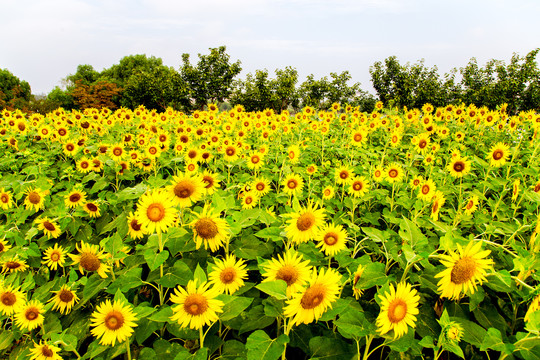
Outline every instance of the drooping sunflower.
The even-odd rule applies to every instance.
[[[1,254],[7,251],[12,247],[8,241],[4,239],[0,239],[0,254]]]
[[[254,192],[256,192],[259,197],[259,198],[267,194],[270,190],[270,182],[267,178],[261,177],[256,179],[251,183],[251,187]]]
[[[32,330],[43,324],[44,319],[43,315],[45,311],[42,303],[36,300],[33,300],[28,302],[15,310],[15,322],[20,329],[27,330]]]
[[[107,272],[110,272],[110,266],[101,261],[109,256],[100,249],[99,245],[89,244],[81,241],[80,246],[76,245],[79,254],[75,255],[69,254],[67,255],[74,261],[74,265],[79,264],[79,270],[83,275],[85,271],[92,272],[96,272],[103,278],[107,277]]]
[[[360,297],[361,297],[363,293],[363,289],[358,289],[357,286],[358,282],[364,273],[365,267],[364,265],[360,264],[357,268],[357,269],[353,276],[352,283],[353,294],[357,301]]]
[[[200,214],[195,214],[196,218],[189,225],[193,230],[194,236],[194,240],[196,243],[196,248],[199,249],[204,242],[205,249],[209,248],[213,252],[217,251],[222,246],[225,241],[228,241],[229,234],[229,224],[223,219],[219,218],[219,214],[214,213],[214,212],[207,203]]]
[[[187,173],[181,173],[177,176],[173,176],[173,183],[167,188],[169,195],[179,207],[184,208],[191,206],[191,204],[200,200],[204,193],[205,185],[202,177],[198,174],[192,174],[185,172]]]
[[[433,197],[433,201],[431,207],[431,212],[430,216],[433,220],[437,221],[439,217],[439,214],[440,210],[446,201],[446,199],[441,191],[436,191]]]
[[[137,318],[133,311],[133,307],[130,303],[126,304],[123,300],[115,300],[112,304],[110,300],[106,300],[106,301],[97,306],[96,310],[92,313],[91,324],[92,328],[91,331],[92,335],[98,337],[100,345],[109,345],[114,346],[116,342],[122,342],[128,339],[134,332],[133,328],[137,326]]]
[[[471,169],[471,162],[465,157],[460,156],[456,156],[451,159],[447,167],[448,170],[453,177],[460,178],[469,173]]]
[[[49,247],[45,250],[42,262],[52,270],[57,270],[58,266],[63,267],[65,262],[66,258],[67,251],[63,247],[58,245],[56,242],[53,247]]]
[[[377,295],[381,302],[381,311],[376,321],[378,328],[378,332],[382,335],[394,330],[394,338],[399,338],[407,333],[409,327],[416,328],[416,316],[419,312],[418,305],[420,298],[416,289],[412,289],[411,284],[401,282],[397,285],[397,289],[391,284],[389,288],[390,291]]]
[[[16,254],[15,256],[10,258],[6,260],[1,263],[2,267],[2,273],[9,273],[22,272],[28,269],[28,265],[27,265],[25,260],[20,260]]]
[[[196,281],[190,280],[186,288],[177,287],[169,299],[175,304],[172,308],[174,314],[170,319],[177,322],[183,328],[188,327],[192,329],[200,329],[205,325],[211,325],[219,319],[218,313],[222,313],[224,304],[221,300],[215,298],[222,293],[215,287],[209,289],[210,283],[204,282],[197,287]]]
[[[506,162],[510,154],[509,150],[510,146],[504,143],[500,142],[492,146],[492,147],[486,157],[486,159],[490,160],[490,165],[494,167],[499,167],[503,166]]]
[[[38,230],[42,230],[49,240],[52,236],[53,238],[57,238],[60,236],[61,232],[60,228],[57,223],[53,220],[48,218],[49,217],[44,217],[40,219],[36,219],[35,222],[37,225]]]
[[[402,181],[403,177],[405,176],[404,171],[401,165],[394,163],[392,163],[387,167],[385,175],[385,179],[390,183],[397,183],[401,181]]]
[[[40,344],[35,343],[33,348],[29,350],[31,354],[30,360],[62,360],[62,357],[58,354],[61,350],[60,348],[49,344],[45,342],[40,341]]]
[[[55,295],[48,301],[53,303],[52,311],[57,310],[63,314],[68,314],[71,310],[74,305],[80,300],[75,291],[71,289],[68,285],[64,284],[58,291],[51,291]]]
[[[12,192],[7,191],[3,188],[1,189],[0,190],[0,208],[6,210],[12,207],[13,205],[13,197],[11,193]]]
[[[101,215],[99,205],[94,202],[87,202],[83,205],[83,209],[90,217],[95,218],[100,217]]]
[[[290,298],[295,293],[299,292],[308,281],[311,275],[312,267],[308,264],[310,264],[309,260],[303,260],[302,255],[293,250],[288,250],[283,255],[278,255],[278,258],[273,258],[263,265],[265,272],[263,275],[265,278],[263,282],[282,280],[286,282],[287,286],[287,297]]]
[[[482,245],[482,241],[471,241],[464,250],[458,243],[458,252],[450,251],[448,255],[441,255],[441,263],[447,268],[434,277],[441,278],[438,283],[438,292],[444,297],[454,300],[460,299],[462,296],[473,294],[477,288],[477,284],[482,284],[486,279],[487,270],[493,265],[493,260],[485,258],[490,254],[491,250],[481,250]]]
[[[82,191],[75,189],[76,190],[72,190],[69,194],[65,196],[64,202],[67,207],[71,209],[75,208],[80,205],[83,205],[86,201],[86,192]]]
[[[174,208],[174,204],[169,193],[155,189],[155,190],[145,193],[138,201],[136,214],[137,220],[143,227],[146,233],[151,234],[155,232],[160,233],[167,232],[168,228],[174,224],[176,217],[177,210]]]
[[[357,176],[353,178],[352,178],[348,189],[348,193],[352,195],[356,198],[361,197],[366,194],[369,189],[369,184],[367,180],[364,176]]]
[[[283,182],[282,180],[283,191],[287,194],[292,196],[296,196],[300,194],[302,191],[304,185],[304,181],[302,177],[300,175],[292,173],[284,177]]]
[[[24,200],[24,204],[26,209],[34,209],[36,212],[40,210],[44,209],[45,196],[49,193],[47,190],[42,190],[38,188],[31,188],[25,191],[26,196]]]
[[[520,181],[519,179],[515,179],[512,185],[512,195],[511,199],[514,203],[517,199],[519,195],[520,185]]]
[[[318,209],[310,201],[306,207],[302,207],[297,211],[286,215],[291,219],[287,220],[286,233],[288,238],[297,244],[303,243],[313,239],[316,235],[320,227],[324,224],[325,218],[325,213],[324,209]]]
[[[324,188],[322,194],[322,199],[324,200],[328,200],[333,198],[335,193],[335,191],[333,187],[332,186],[328,186]]]
[[[286,301],[287,305],[284,308],[284,316],[291,317],[292,325],[307,324],[316,321],[326,312],[328,308],[332,308],[332,303],[336,301],[339,296],[340,290],[341,275],[334,269],[322,269],[318,272],[314,269],[309,282],[309,286],[300,292],[293,294],[292,298]]]
[[[426,179],[421,183],[417,197],[422,200],[427,201],[431,201],[433,197],[435,194],[436,189],[436,185],[432,179]]]
[[[218,290],[222,293],[226,293],[231,295],[244,285],[244,281],[247,277],[247,273],[245,261],[241,259],[236,260],[235,255],[229,255],[223,260],[216,259],[212,271],[208,274],[209,282]]]
[[[15,311],[25,303],[26,299],[26,295],[17,288],[15,288],[11,285],[4,286],[0,284],[0,310],[4,316],[10,316],[15,313]]]
[[[467,202],[464,208],[463,209],[465,214],[469,214],[469,215],[475,212],[478,206],[479,202],[479,200],[477,196],[473,195],[467,199]]]
[[[130,213],[127,218],[128,228],[128,235],[133,239],[139,239],[143,237],[145,233],[145,232],[142,226],[139,222],[136,216],[133,212],[130,212]]]
[[[335,180],[337,184],[339,184],[346,185],[350,183],[351,179],[355,176],[354,172],[350,167],[345,165],[346,166],[341,166],[335,170]]]
[[[339,252],[347,248],[347,232],[342,225],[335,225],[332,223],[330,224],[325,224],[318,233],[315,239],[318,241],[317,247],[321,249],[325,254],[327,256],[334,256]]]

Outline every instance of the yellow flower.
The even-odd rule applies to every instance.
[[[48,302],[54,302],[52,310],[57,310],[63,314],[68,314],[71,310],[75,303],[79,302],[79,298],[74,291],[70,289],[68,285],[64,284],[59,291],[53,291],[54,295]]]
[[[34,220],[38,226],[38,230],[42,230],[49,240],[52,236],[53,238],[57,238],[59,237],[61,233],[60,229],[58,225],[55,221],[50,219],[46,217],[42,217],[44,218]]]
[[[46,249],[43,259],[43,263],[47,266],[52,270],[57,270],[58,266],[63,267],[65,262],[67,251],[63,247],[58,245],[59,244],[55,242],[54,247],[50,247]]]
[[[267,194],[270,190],[270,182],[268,179],[264,178],[257,178],[251,183],[251,187],[254,192],[259,196],[259,198]]]
[[[386,170],[385,179],[390,183],[394,183],[399,182],[403,179],[404,175],[404,173],[403,169],[400,164],[393,163],[391,164],[390,164]]]
[[[100,210],[98,205],[96,203],[92,202],[88,202],[83,205],[83,210],[92,218],[96,218],[101,216]]]
[[[443,193],[440,191],[436,191],[433,197],[433,201],[431,207],[431,213],[430,217],[434,220],[437,221],[439,217],[439,213],[441,208],[444,204],[446,200]]]
[[[212,195],[219,186],[220,178],[219,180],[219,175],[211,172],[205,169],[202,175],[202,180],[204,184],[204,193],[207,195]]]
[[[189,225],[193,230],[194,236],[194,240],[196,243],[196,248],[199,249],[204,242],[205,249],[209,248],[213,252],[217,251],[222,246],[225,241],[228,241],[229,233],[229,225],[225,220],[218,217],[210,208],[208,204],[204,206],[203,211],[199,214],[195,214],[196,218]]]
[[[333,198],[335,193],[334,189],[332,186],[328,186],[324,188],[322,194],[322,199],[324,200],[328,200]]]
[[[247,156],[249,157],[248,158],[247,163],[248,168],[253,170],[257,170],[263,167],[264,165],[264,155],[257,151],[256,151]]]
[[[0,190],[0,208],[6,210],[12,207],[13,205],[13,198],[11,192],[3,190],[5,189],[3,188],[1,189]]]
[[[435,183],[431,179],[427,179],[421,183],[420,189],[417,196],[420,199],[426,201],[431,201],[434,195],[435,195],[436,187]]]
[[[22,292],[12,286],[13,285],[4,286],[0,284],[0,310],[4,316],[9,316],[14,314],[16,310],[24,304],[26,300],[26,295]]]
[[[82,191],[77,190],[73,190],[66,196],[64,201],[66,206],[69,208],[75,208],[79,205],[83,205],[86,201],[86,193]]]
[[[30,351],[32,355],[29,360],[62,360],[62,357],[58,353],[61,349],[53,345],[48,344],[40,341],[39,345],[35,343],[34,346]]]
[[[138,220],[136,216],[133,212],[130,212],[130,213],[127,218],[128,228],[128,235],[133,239],[139,239],[143,237],[144,235],[144,230]]]
[[[336,183],[344,185],[349,184],[351,180],[354,176],[355,175],[353,170],[348,166],[341,166],[335,170],[335,177]]]
[[[28,267],[28,266],[24,260],[19,260],[17,255],[14,256],[16,257],[13,257],[2,262],[2,273],[9,273],[20,272],[25,271]]]
[[[97,306],[96,310],[92,313],[91,324],[93,328],[91,331],[92,335],[100,339],[99,343],[102,345],[109,345],[114,346],[117,341],[122,342],[128,339],[134,332],[133,328],[137,326],[136,321],[138,320],[133,312],[133,308],[131,304],[127,304],[122,300],[115,300],[112,304],[110,300],[106,300],[106,301]]]
[[[453,177],[460,178],[469,173],[471,169],[471,164],[469,160],[468,161],[466,157],[459,156],[455,156],[457,157],[452,157],[447,167],[448,170]]]
[[[315,239],[318,241],[317,247],[319,248],[324,252],[326,256],[335,256],[338,252],[343,250],[347,248],[347,238],[348,234],[342,225],[336,225],[332,224],[327,224],[320,230]]]
[[[300,291],[310,278],[312,268],[309,264],[309,260],[303,261],[302,255],[297,253],[293,250],[289,250],[283,255],[278,255],[277,259],[274,258],[268,261],[263,267],[265,271],[263,275],[265,278],[263,282],[282,280],[286,282],[287,286],[287,297],[291,297],[295,293]]]
[[[170,196],[179,207],[184,208],[191,206],[191,204],[200,200],[205,190],[205,184],[202,177],[198,174],[181,173],[177,176],[173,176],[173,183],[167,188]]]
[[[174,207],[173,200],[171,200],[167,193],[159,190],[153,190],[153,191],[145,193],[138,201],[136,214],[137,220],[144,229],[146,233],[151,234],[155,232],[160,233],[167,232],[168,228],[173,225],[176,218],[177,211]]]
[[[79,264],[79,270],[83,275],[85,271],[92,272],[96,272],[103,278],[107,277],[107,272],[110,272],[110,266],[101,261],[109,256],[102,251],[104,250],[100,250],[99,245],[88,244],[81,241],[80,247],[78,244],[76,247],[79,253],[78,255],[67,254],[74,261],[74,265]]]
[[[24,205],[27,210],[33,208],[36,212],[39,210],[44,209],[44,203],[45,197],[49,192],[45,190],[45,191],[38,188],[31,188],[25,191],[26,196],[24,200]]]
[[[478,197],[473,195],[474,196],[469,197],[465,206],[463,209],[465,214],[469,214],[469,215],[475,212],[477,208],[479,201]]]
[[[420,297],[415,289],[412,289],[411,285],[406,283],[399,283],[396,288],[391,284],[389,288],[390,291],[378,296],[381,302],[381,311],[376,321],[378,328],[378,332],[383,335],[390,331],[394,330],[394,338],[399,338],[408,332],[408,327],[416,327],[416,316],[419,312],[418,305]]]
[[[351,179],[349,187],[348,192],[356,198],[365,195],[369,190],[369,184],[367,180],[364,176],[357,176]]]
[[[293,242],[298,244],[306,242],[314,238],[320,228],[323,224],[325,219],[324,209],[318,209],[314,207],[312,202],[309,202],[307,207],[303,207],[296,212],[288,214],[286,215],[290,218],[287,222],[286,231],[287,237],[293,241]]]
[[[32,330],[43,324],[44,318],[44,311],[43,306],[38,300],[33,300],[15,310],[15,322],[21,329],[26,330]]]
[[[208,275],[210,283],[218,290],[222,293],[226,293],[231,295],[244,285],[244,281],[247,277],[247,272],[244,260],[240,259],[237,262],[234,255],[230,255],[223,260],[216,259],[213,269]]]
[[[302,191],[304,183],[304,181],[300,175],[294,174],[290,174],[286,176],[285,176],[282,182],[284,192],[289,195],[295,195],[295,196],[299,195]]]
[[[499,167],[503,166],[506,162],[510,154],[509,149],[509,145],[499,142],[492,147],[486,157],[486,159],[490,160],[490,165],[494,167]]]
[[[241,198],[242,204],[242,209],[252,209],[258,203],[259,199],[258,194],[254,191],[248,191],[244,193],[243,193]]]
[[[357,300],[362,296],[363,292],[363,290],[357,288],[357,284],[360,279],[362,276],[365,269],[365,267],[361,263],[354,274],[354,276],[352,282],[353,295]]]

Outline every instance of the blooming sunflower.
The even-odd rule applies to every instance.
[[[76,162],[76,167],[79,172],[86,173],[92,170],[92,166],[91,162],[88,158],[84,157],[83,157]]]
[[[431,201],[436,191],[436,185],[433,180],[429,179],[425,179],[421,184],[417,197],[422,200],[427,201]]]
[[[451,159],[447,167],[448,170],[453,177],[460,178],[469,173],[471,169],[471,162],[465,157],[460,156],[456,156]]]
[[[339,252],[347,248],[347,238],[348,234],[342,225],[336,225],[332,224],[325,224],[318,233],[315,238],[318,242],[317,247],[321,249],[325,254],[327,256],[333,256]]]
[[[309,264],[309,260],[303,261],[302,255],[293,250],[289,250],[283,255],[278,255],[277,259],[274,258],[268,261],[263,267],[265,271],[263,275],[265,278],[263,282],[282,280],[286,282],[287,286],[287,297],[290,298],[295,293],[299,292],[308,281],[311,274],[312,268]]]
[[[223,244],[223,242],[228,240],[229,225],[225,220],[218,217],[210,208],[207,203],[200,214],[195,214],[197,218],[189,224],[193,230],[194,236],[194,240],[196,243],[196,248],[199,249],[203,243],[206,250],[209,247],[212,252],[217,251]]]
[[[53,238],[57,238],[61,235],[61,231],[58,225],[55,221],[50,219],[47,217],[43,217],[43,218],[34,220],[38,226],[38,230],[42,230],[49,240],[52,236]]]
[[[302,177],[297,174],[292,174],[286,175],[282,182],[284,192],[289,195],[299,195],[302,191],[304,185],[304,181]]]
[[[178,176],[173,176],[173,183],[167,188],[170,196],[179,207],[184,208],[191,206],[191,204],[200,200],[205,191],[205,183],[199,174],[180,173]]]
[[[62,360],[62,357],[58,353],[62,350],[54,345],[47,344],[40,341],[39,345],[35,343],[33,348],[29,350],[31,354],[30,360]]]
[[[2,273],[12,273],[25,271],[28,267],[25,260],[19,260],[17,254],[16,256],[9,259],[3,262],[2,263]]]
[[[300,292],[293,294],[292,298],[286,301],[287,305],[284,308],[284,315],[291,318],[291,324],[296,325],[303,324],[308,324],[319,319],[325,313],[328,308],[332,308],[332,303],[336,301],[339,296],[341,276],[336,270],[332,269],[325,270],[324,268],[318,272],[314,269],[309,282],[309,286]]]
[[[215,287],[209,289],[210,283],[204,282],[197,287],[196,281],[190,280],[185,290],[181,287],[176,288],[170,299],[175,305],[172,307],[173,315],[170,319],[177,322],[183,328],[188,327],[192,329],[200,329],[205,325],[210,325],[219,319],[218,313],[221,313],[225,303],[215,298],[222,293]]]
[[[387,167],[385,175],[385,179],[390,183],[395,183],[399,182],[403,179],[404,175],[404,171],[401,165],[394,163],[392,163]]]
[[[16,310],[24,304],[26,300],[26,295],[22,292],[15,288],[11,285],[4,286],[0,284],[0,310],[4,316],[9,316],[14,314]]]
[[[499,167],[503,166],[506,162],[510,154],[509,149],[509,145],[499,142],[492,147],[486,157],[486,159],[490,160],[490,165],[494,167]]]
[[[335,193],[335,191],[333,187],[332,186],[328,186],[324,188],[322,194],[322,198],[323,200],[327,200],[332,199]]]
[[[384,170],[380,165],[373,170],[372,176],[374,181],[379,183],[383,181],[384,179]]]
[[[469,215],[475,212],[478,206],[479,201],[478,197],[473,195],[474,196],[469,197],[465,206],[463,209],[465,214],[469,214]]]
[[[55,242],[54,247],[49,247],[45,250],[43,258],[43,263],[47,266],[52,270],[57,270],[58,266],[63,267],[65,262],[67,251],[63,247],[58,245],[59,244]]]
[[[458,243],[458,252],[450,251],[448,255],[441,255],[441,262],[447,268],[434,277],[441,278],[438,283],[438,290],[442,297],[456,300],[467,294],[473,294],[477,287],[478,283],[482,283],[486,278],[485,276],[488,269],[493,265],[493,261],[485,258],[490,254],[490,250],[485,250],[481,251],[482,241],[475,242],[471,241],[464,250]]]
[[[367,180],[364,176],[357,176],[353,178],[352,177],[349,187],[348,192],[356,198],[365,195],[369,189],[369,184]]]
[[[80,247],[78,244],[76,247],[79,253],[78,255],[67,254],[74,261],[74,265],[79,264],[79,270],[83,275],[85,270],[89,272],[96,272],[103,278],[107,277],[107,272],[110,272],[110,266],[101,261],[109,256],[101,250],[98,245],[88,244],[84,242],[81,242]]]
[[[73,190],[65,197],[64,202],[67,207],[72,209],[78,207],[76,206],[83,205],[86,201],[86,193],[82,191],[78,190],[74,189],[76,190]]]
[[[83,209],[90,217],[95,218],[100,217],[101,215],[99,207],[95,202],[87,202],[83,205]]]
[[[6,210],[12,207],[13,205],[13,198],[11,192],[3,190],[5,189],[3,188],[1,189],[0,190],[0,208]]]
[[[68,314],[71,310],[74,305],[79,301],[79,298],[75,292],[68,285],[64,284],[58,291],[53,291],[54,295],[48,302],[54,302],[52,310],[57,310],[63,314]]]
[[[298,211],[286,215],[290,218],[287,222],[286,233],[288,238],[298,244],[306,242],[314,238],[320,227],[325,221],[325,213],[324,209],[318,209],[314,207],[312,202],[309,202],[307,207],[303,207]]]
[[[351,180],[355,175],[353,170],[348,166],[341,166],[335,170],[335,179],[336,183],[344,185],[349,184]]]
[[[150,192],[145,193],[138,201],[136,214],[137,220],[143,227],[146,233],[151,234],[155,232],[160,233],[167,232],[168,228],[174,223],[177,211],[174,207],[173,201],[166,192],[157,189]]]
[[[43,324],[44,318],[44,311],[43,304],[37,300],[33,300],[16,309],[15,314],[15,322],[20,329],[27,330],[32,330]]]
[[[212,195],[220,186],[219,181],[220,183],[220,180],[219,175],[211,172],[205,169],[202,175],[202,180],[204,184],[204,187],[203,192],[207,195]]]
[[[46,190],[42,190],[38,188],[31,188],[25,191],[26,196],[24,200],[24,205],[27,210],[33,208],[36,212],[42,209],[44,209],[44,205],[45,197],[49,192]]]
[[[99,343],[102,345],[110,345],[114,346],[117,341],[122,342],[128,339],[134,332],[133,328],[137,326],[136,321],[138,320],[133,312],[133,308],[131,304],[127,304],[122,300],[115,300],[112,304],[110,300],[106,300],[106,301],[97,306],[96,310],[92,313],[91,324],[93,328],[91,331],[92,335],[100,339]]]
[[[133,212],[130,212],[130,213],[127,218],[128,228],[128,235],[133,239],[139,239],[143,237],[145,232],[142,226],[139,222],[136,216]]]
[[[264,165],[264,155],[263,155],[257,151],[254,151],[254,152],[248,155],[247,164],[248,168],[252,170],[257,170],[261,169]]]
[[[7,240],[3,239],[0,239],[0,254],[1,254],[7,251],[12,247]]]
[[[416,316],[419,312],[418,308],[419,296],[416,289],[412,289],[411,285],[404,282],[397,284],[397,289],[391,284],[389,288],[390,291],[378,296],[381,302],[381,311],[376,321],[378,328],[378,332],[382,335],[390,331],[394,330],[394,338],[399,338],[408,332],[408,327],[416,327]]]
[[[264,178],[258,178],[254,180],[253,180],[251,184],[251,187],[254,192],[259,196],[259,198],[267,194],[270,190],[270,182],[268,179]]]
[[[297,163],[299,160],[300,153],[300,149],[298,145],[291,145],[287,150],[287,157],[289,161],[293,164]]]
[[[243,193],[241,199],[242,205],[242,209],[251,209],[258,203],[259,199],[259,197],[255,191],[250,191]]]
[[[209,281],[214,287],[222,293],[226,293],[231,295],[244,285],[244,281],[247,277],[247,273],[245,261],[241,259],[236,260],[235,255],[231,255],[222,260],[216,259],[215,264],[212,270],[208,275]]]

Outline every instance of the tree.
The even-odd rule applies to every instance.
[[[92,108],[101,108],[106,107],[114,110],[117,106],[113,101],[113,97],[120,93],[121,89],[115,84],[104,80],[100,80],[90,85],[84,84],[81,80],[77,80],[75,87],[71,93],[74,99],[76,105],[79,109]]]
[[[6,69],[0,69],[0,109],[5,108],[13,109],[25,107],[31,99],[31,89],[29,83],[21,80]]]
[[[190,63],[189,54],[183,53],[182,58],[183,64],[180,70],[181,77],[188,87],[190,96],[193,100],[192,108],[197,109],[201,109],[209,103],[222,102],[231,95],[234,77],[238,75],[241,71],[240,61],[231,64],[229,60],[230,56],[226,52],[226,46],[221,46],[218,48],[210,48],[210,55],[204,55],[198,54],[199,60],[196,67]]]
[[[148,58],[145,54],[138,54],[136,55],[131,55],[123,57],[118,64],[114,64],[110,68],[102,70],[100,77],[117,84],[120,88],[125,88],[130,78],[135,75],[141,73],[151,73],[156,69],[164,67],[162,59],[152,56]]]
[[[100,78],[100,73],[94,69],[92,65],[85,64],[83,65],[78,65],[77,70],[75,74],[71,74],[66,77],[66,80],[68,84],[67,88],[71,88],[76,85],[77,80],[86,85],[90,85],[96,82]]]

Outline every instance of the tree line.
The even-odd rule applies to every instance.
[[[465,103],[493,108],[507,102],[509,112],[540,108],[540,72],[536,58],[540,49],[531,50],[525,57],[514,53],[509,64],[499,60],[491,60],[481,67],[473,57],[466,66],[440,75],[436,66],[429,69],[422,60],[412,64],[401,64],[395,55],[374,63],[369,69],[372,85],[376,92],[375,96],[362,89],[360,83],[351,83],[352,77],[348,71],[330,74],[318,79],[313,75],[308,75],[304,82],[299,83],[298,71],[292,67],[277,69],[271,75],[266,68],[247,74],[244,79],[237,79],[242,70],[240,60],[232,62],[224,46],[216,48],[210,48],[208,54],[198,54],[197,62],[193,64],[189,54],[182,54],[182,65],[177,69],[164,65],[161,58],[133,55],[126,56],[117,63],[99,72],[90,65],[79,65],[74,73],[65,78],[65,88],[56,87],[45,97],[32,96],[30,86],[26,81],[22,81],[5,69],[0,69],[0,108],[18,108],[24,111],[44,113],[62,107],[66,110],[107,107],[113,109],[120,107],[133,108],[143,104],[146,108],[162,111],[168,107],[187,112],[203,109],[209,103],[217,104],[223,108],[240,104],[248,111],[262,111],[269,108],[279,113],[286,109],[296,110],[309,106],[319,109],[328,109],[333,103],[348,104],[359,107],[360,111],[372,111],[376,101],[380,100],[387,106],[394,107],[421,108],[426,102],[436,106]]]

